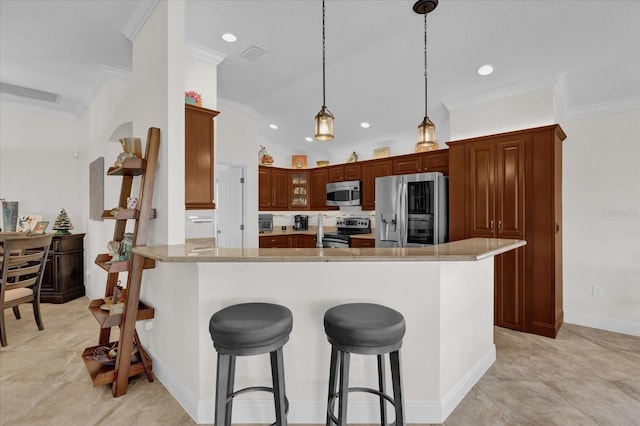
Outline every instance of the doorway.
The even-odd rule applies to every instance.
[[[244,186],[245,174],[245,167],[237,165],[218,164],[219,172],[216,181],[216,188],[217,198],[216,205],[217,215],[216,228],[217,247],[226,248],[244,248],[245,194]]]

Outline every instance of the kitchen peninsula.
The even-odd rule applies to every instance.
[[[425,248],[265,249],[223,249],[202,243],[134,248],[134,254],[157,260],[156,269],[147,271],[142,299],[155,309],[154,327],[139,327],[139,333],[154,362],[154,373],[198,423],[212,423],[216,357],[208,329],[210,316],[222,307],[246,301],[266,301],[285,305],[293,311],[294,325],[290,340],[284,347],[287,391],[291,406],[289,416],[290,423],[324,423],[330,347],[324,334],[322,318],[327,309],[340,303],[362,301],[384,304],[402,312],[408,324],[402,351],[406,411],[408,423],[437,423],[444,420],[492,364],[496,357],[493,336],[494,257],[527,244],[521,240],[474,238]],[[256,399],[239,399],[234,402],[234,423],[271,423],[272,402],[267,394],[256,394]],[[236,381],[238,387],[269,381],[268,357],[240,358]],[[356,386],[376,386],[375,357],[356,357],[352,363],[351,382]],[[376,398],[358,399],[354,396],[353,422],[374,422],[378,405]],[[163,283],[172,282],[171,286],[153,283],[156,275],[163,275]]]

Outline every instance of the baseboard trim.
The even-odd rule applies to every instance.
[[[446,419],[460,403],[471,389],[477,383],[493,364],[496,359],[496,347],[493,343],[491,347],[453,388],[443,396],[441,403],[442,403],[441,419],[437,422],[428,422],[431,423],[443,423]]]
[[[199,404],[196,403],[197,399],[195,395],[182,383],[182,381],[172,375],[155,354],[149,349],[145,348],[145,349],[153,361],[152,369],[154,377],[162,383],[162,384],[190,416],[198,423],[204,423],[206,422],[198,420]],[[211,402],[211,407],[213,407],[213,402]],[[213,414],[210,418],[213,419]]]
[[[635,336],[640,337],[640,322],[627,321],[585,313],[565,310],[564,313],[564,321],[568,323],[588,327]]]
[[[411,424],[442,423],[453,411],[496,360],[496,348],[494,344],[476,364],[446,393],[440,401],[405,401],[406,422]],[[243,424],[258,423],[273,423],[273,399],[261,399],[245,400],[239,399],[234,401],[233,416],[233,423]],[[288,422],[292,424],[324,424],[326,419],[326,401],[311,401],[291,400]],[[349,423],[379,423],[379,401],[373,397],[369,400],[363,401],[349,401]],[[187,408],[196,405],[190,402],[186,405],[178,398],[177,393],[186,397],[185,392],[176,392],[169,390],[189,414],[200,424],[214,424],[214,411],[213,400],[198,400],[197,405],[197,416]],[[166,387],[169,385],[161,380]]]

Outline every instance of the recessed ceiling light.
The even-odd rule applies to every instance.
[[[488,64],[482,66],[477,70],[478,74],[482,76],[486,76],[492,74],[494,70],[493,66]]]
[[[222,39],[227,42],[232,43],[236,41],[237,39],[237,38],[234,34],[228,33],[226,33],[222,35]]]
[[[270,124],[269,126],[270,128],[276,130],[274,129],[278,129],[278,126],[275,124]]]
[[[370,126],[371,125],[367,122],[364,122],[360,123],[360,126],[363,128],[369,128]]]
[[[313,140],[313,138],[311,137],[305,137],[305,140],[308,142],[312,142]]]

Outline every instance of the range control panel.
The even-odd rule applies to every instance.
[[[370,233],[371,229],[371,222],[369,218],[347,217],[342,217],[336,219],[336,224],[339,233]]]

